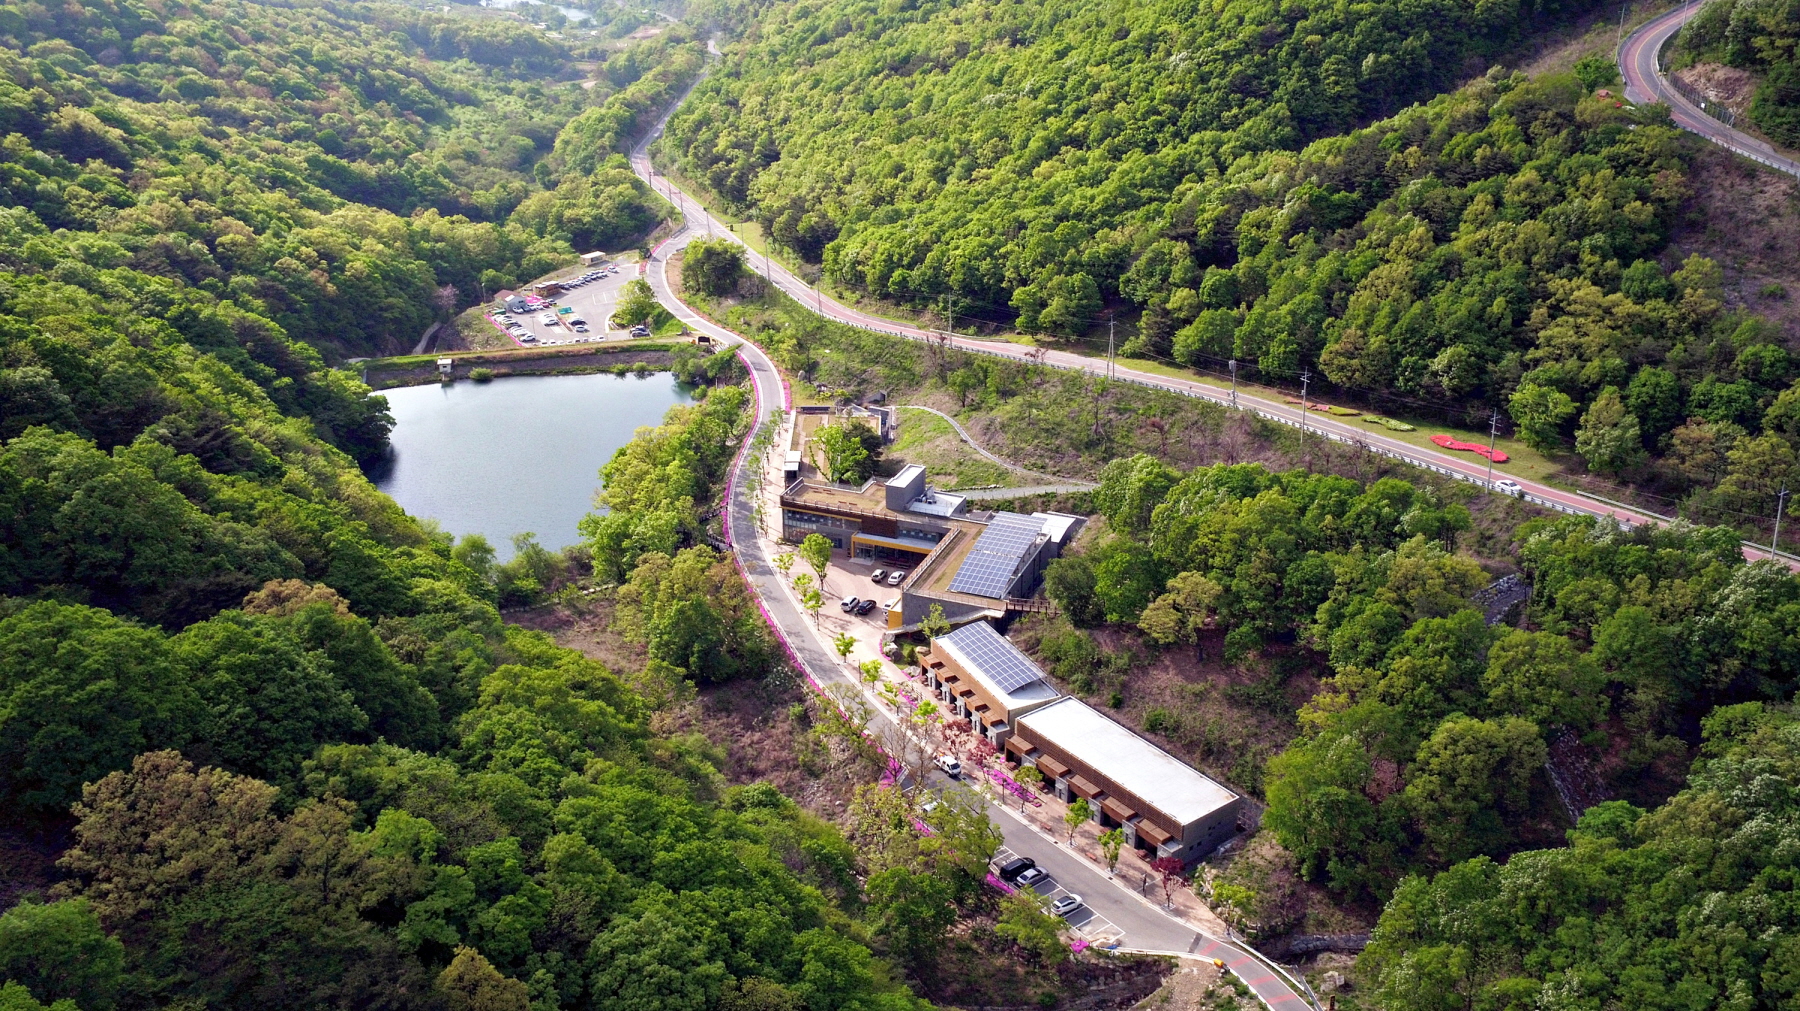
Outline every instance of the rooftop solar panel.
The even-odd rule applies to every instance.
[[[1042,533],[1043,521],[1033,517],[1003,512],[992,518],[959,568],[949,588],[953,591],[992,598],[1002,598],[1007,595],[1031,548]]]
[[[951,644],[979,674],[989,680],[1001,691],[1010,693],[1045,677],[1039,667],[985,621],[974,621],[936,640]]]

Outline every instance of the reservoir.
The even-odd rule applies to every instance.
[[[599,484],[598,469],[643,426],[658,425],[669,408],[693,399],[668,371],[645,375],[517,376],[479,384],[469,381],[383,390],[395,420],[389,461],[370,470],[370,478],[412,516],[436,519],[450,534],[484,534],[502,561],[512,556],[511,536],[523,532],[536,533],[538,542],[553,551],[579,541],[577,523],[590,510]]]

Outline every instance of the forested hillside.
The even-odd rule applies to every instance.
[[[857,870],[914,875],[945,901],[975,895],[987,823],[949,806],[928,817],[964,862],[892,846],[870,866],[840,832],[767,788],[726,790],[703,741],[655,736],[649,718],[689,681],[764,676],[771,666],[766,632],[741,595],[698,594],[715,619],[694,623],[691,551],[746,421],[745,396],[729,387],[675,416],[656,445],[681,457],[639,501],[615,497],[613,521],[656,534],[629,543],[637,585],[662,591],[641,603],[657,666],[619,672],[501,621],[496,604],[533,601],[587,566],[528,544],[504,566],[479,537],[455,542],[377,493],[357,465],[383,453],[391,423],[382,400],[326,358],[411,345],[423,326],[490,290],[570,260],[573,244],[617,246],[645,236],[661,209],[615,154],[670,91],[697,69],[699,46],[678,30],[613,56],[584,90],[557,45],[517,26],[373,5],[0,5],[0,694],[0,1005],[11,1011],[105,1011],[170,1007],[474,1009],[708,1007],[904,1009],[919,1004],[870,948]]]
[[[647,71],[692,75],[698,45],[673,32],[604,66],[602,86],[584,90],[557,44],[517,22],[430,15],[400,7],[347,4],[288,8],[250,3],[146,5],[97,0],[87,5],[0,5],[0,267],[134,303],[160,287],[202,305],[226,301],[333,357],[408,348],[430,322],[499,288],[535,277],[570,256],[571,246],[616,248],[648,233],[659,217],[657,201],[621,167],[606,164],[617,131],[573,167],[553,152],[561,129],[585,110],[631,127],[632,115],[611,112]]]
[[[1785,393],[1797,371],[1778,327],[1722,305],[1715,266],[1662,255],[1687,191],[1683,142],[1661,119],[1596,94],[1613,76],[1603,56],[1582,63],[1579,74],[1531,80],[1498,72],[1433,100],[1432,94],[1474,77],[1523,23],[1573,11],[1360,8],[1354,25],[1336,23],[1344,11],[1219,3],[1195,18],[1186,6],[960,4],[875,12],[844,4],[777,6],[671,125],[664,151],[685,172],[758,219],[772,237],[853,291],[1046,335],[1078,336],[1121,316],[1128,353],[1220,371],[1229,358],[1284,384],[1308,370],[1323,389],[1484,427],[1489,407],[1499,407],[1528,442],[1678,498],[1742,470],[1732,492],[1692,503],[1704,515],[1730,520],[1772,509],[1753,463],[1726,459],[1741,437],[1788,429]],[[1777,27],[1742,34],[1741,52],[1786,53]],[[1774,16],[1744,14],[1730,24],[1761,24]]]
[[[1753,123],[1771,138],[1788,148],[1800,147],[1800,47],[1800,25],[1791,9],[1780,4],[1750,2],[1746,0],[1712,0],[1680,30],[1677,63],[1715,62],[1752,71],[1760,78],[1747,111]]]

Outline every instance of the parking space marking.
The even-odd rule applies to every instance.
[[[1087,905],[1083,905],[1063,919],[1072,931],[1093,943],[1115,943],[1123,940],[1123,930]],[[1013,887],[1020,891],[1028,891],[1039,898],[1046,909],[1057,899],[1065,895],[1074,895],[1053,874],[1045,880],[1051,887],[1046,891],[1040,886]],[[1020,854],[1003,845],[997,850],[990,867],[995,873]]]
[[[635,276],[622,268],[613,273],[583,284],[568,287],[554,296],[559,306],[535,308],[522,313],[511,314],[513,321],[523,325],[531,341],[525,341],[507,331],[506,335],[516,346],[533,347],[602,342],[629,336],[626,332],[619,332],[616,337],[610,323],[610,317],[619,299],[624,285]],[[567,320],[584,317],[590,333],[577,334]],[[556,314],[559,322],[556,326],[547,326],[540,321],[546,313]],[[506,325],[494,319],[495,324],[504,332]],[[562,308],[573,309],[567,313],[556,313]],[[488,312],[488,318],[492,321],[497,313]]]

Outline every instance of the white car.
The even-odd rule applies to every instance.
[[[558,316],[553,312],[546,312],[540,318],[540,323],[545,326],[553,326],[558,325]]]
[[[1507,495],[1518,497],[1523,496],[1523,487],[1517,482],[1510,479],[1500,479],[1495,481],[1493,487],[1496,492]]]
[[[1050,912],[1054,915],[1065,918],[1082,907],[1082,900],[1079,895],[1065,894],[1054,901],[1050,907]]]
[[[934,761],[935,766],[953,779],[961,779],[961,766],[959,761],[953,756],[946,754],[940,754]]]

